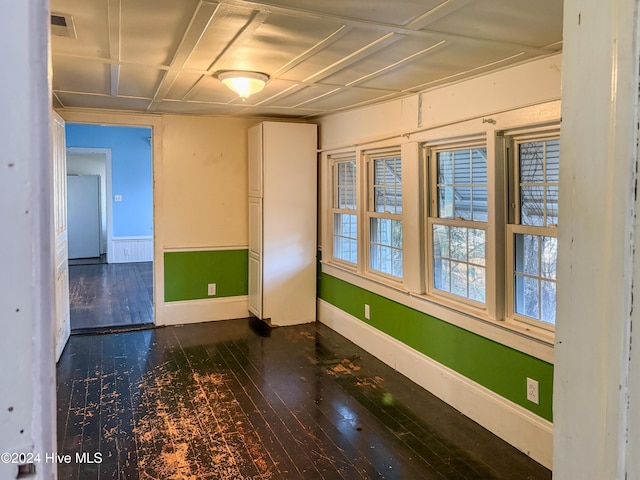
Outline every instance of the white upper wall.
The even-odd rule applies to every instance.
[[[247,127],[257,122],[253,120],[213,117],[179,116],[163,116],[163,123],[162,208],[164,235],[164,248],[195,248],[247,246],[247,223],[248,196],[247,189]]]
[[[320,145],[322,149],[329,149],[374,141],[386,136],[393,136],[523,107],[561,99],[561,67],[562,55],[558,54],[475,78],[439,88],[406,98],[329,116],[319,119],[320,131]]]

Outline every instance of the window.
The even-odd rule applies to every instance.
[[[355,159],[336,161],[333,166],[334,183],[333,202],[333,258],[353,264],[357,264],[358,242],[357,189],[356,175],[357,171]]]
[[[513,207],[508,233],[511,254],[509,271],[513,272],[509,287],[510,313],[514,318],[547,326],[551,329],[555,325],[558,202],[559,167],[559,139],[556,132],[547,138],[542,137],[518,139],[514,142],[514,171],[511,203]]]
[[[486,304],[486,233],[488,218],[487,153],[485,147],[474,147],[469,148],[433,149],[430,156],[431,186],[431,211],[428,223],[429,253],[431,268],[429,279],[432,292],[464,299],[477,304]]]
[[[403,244],[402,221],[402,162],[399,154],[389,154],[391,155],[368,156],[369,176],[369,197],[367,211],[367,217],[369,228],[369,269],[398,279],[403,277]]]

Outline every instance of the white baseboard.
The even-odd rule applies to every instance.
[[[114,237],[111,242],[111,256],[106,260],[110,263],[122,263],[145,262],[153,261],[153,236],[147,237]]]
[[[174,302],[165,302],[163,305],[163,313],[161,321],[158,325],[178,325],[230,319],[245,318],[249,316],[248,307],[248,296],[236,296],[232,297],[226,297]]]
[[[328,303],[318,299],[318,320],[344,336],[407,377],[546,467],[551,469],[553,457],[553,424],[548,421],[422,354],[399,341]]]

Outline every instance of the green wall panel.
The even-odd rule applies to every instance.
[[[331,276],[323,273],[319,282],[319,297],[346,312],[483,386],[546,419],[552,421],[552,399],[553,365],[453,325]],[[526,399],[526,377],[539,381],[539,406]],[[371,307],[370,321],[364,318],[364,303]]]
[[[247,295],[248,263],[248,249],[238,250],[204,251],[190,252],[165,252],[164,256],[165,302],[212,298]],[[208,296],[207,291],[209,283],[216,283],[217,294],[213,297]]]

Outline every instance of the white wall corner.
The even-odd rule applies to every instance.
[[[548,468],[552,469],[553,453],[553,427],[552,423],[433,360],[390,336],[374,328],[325,301],[318,299],[318,320],[353,342],[473,420]]]

